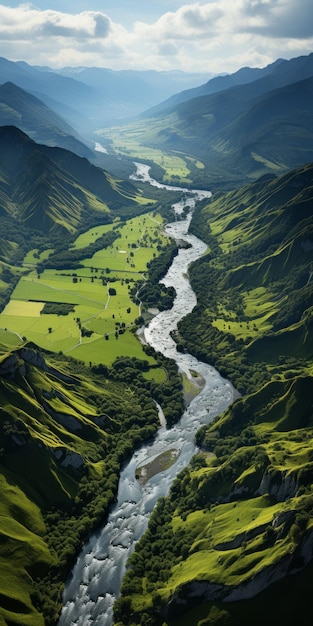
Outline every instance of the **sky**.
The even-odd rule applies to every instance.
[[[34,3],[6,2],[0,4],[0,55],[12,61],[24,61],[32,65],[48,66],[56,69],[67,66],[93,66],[111,68],[115,70],[130,69],[182,70],[187,72],[222,73],[231,73],[242,67],[264,67],[279,58],[288,59],[313,52],[313,0],[217,0],[190,2],[171,0],[76,0],[45,1],[38,0]]]

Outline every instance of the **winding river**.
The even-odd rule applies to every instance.
[[[174,239],[185,239],[191,246],[180,250],[162,282],[167,286],[174,286],[177,294],[173,308],[156,315],[144,331],[144,340],[166,356],[175,359],[180,370],[190,378],[197,372],[204,382],[201,392],[191,401],[178,423],[169,430],[162,426],[153,442],[137,451],[121,473],[117,500],[103,529],[92,536],[80,554],[64,592],[63,605],[59,626],[110,626],[113,621],[113,603],[118,594],[128,558],[136,542],[146,530],[150,514],[158,498],[167,494],[175,477],[189,462],[195,451],[194,436],[199,427],[227,408],[234,398],[236,393],[230,382],[222,378],[214,368],[199,361],[191,355],[177,352],[175,343],[171,337],[171,331],[176,329],[178,321],[194,309],[196,298],[187,278],[188,266],[205,252],[206,244],[187,232],[191,217],[190,213],[186,219],[167,224],[166,231]],[[150,178],[148,166],[136,163],[136,171],[132,179],[144,181],[159,187],[182,191],[183,199],[174,206],[177,214],[182,213],[185,203],[192,208],[198,200],[211,196],[210,192],[183,189],[160,184]],[[176,450],[176,461],[166,470],[154,475],[142,485],[135,478],[136,469],[143,466],[164,452]]]

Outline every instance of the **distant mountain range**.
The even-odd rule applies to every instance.
[[[279,60],[263,70],[243,69],[231,76],[216,77],[201,87],[181,93],[143,114],[140,122],[134,123],[121,131],[136,133],[136,140],[143,145],[192,156],[202,161],[206,168],[201,174],[203,180],[212,185],[227,181],[230,187],[258,177],[267,172],[281,173],[313,160],[313,53],[306,57],[301,57],[287,61]]]
[[[11,82],[36,96],[57,113],[62,116],[81,133],[86,136],[96,129],[120,122],[135,116],[181,90],[199,85],[214,74],[207,74],[176,72],[134,71],[129,70],[115,71],[104,68],[65,68],[57,71],[46,67],[37,67],[31,66],[24,62],[13,62],[0,57],[0,85],[7,82]]]
[[[283,59],[279,59],[263,68],[255,68],[245,67],[232,74],[223,75],[214,77],[204,84],[197,87],[180,92],[156,106],[153,110],[147,111],[148,117],[152,112],[159,113],[168,110],[183,102],[199,97],[205,96],[224,91],[233,87],[245,85],[264,79],[268,79],[257,85],[255,95],[261,95],[263,89],[263,93],[273,88],[277,88],[312,76],[313,72],[313,53],[307,56],[298,57],[287,61]]]

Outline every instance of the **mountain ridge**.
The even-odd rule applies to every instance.
[[[118,203],[120,207],[127,203],[134,204],[137,193],[136,188],[128,182],[119,181],[100,168],[92,164],[85,158],[59,147],[51,147],[36,143],[20,130],[15,127],[0,127],[0,170],[2,174],[0,188],[4,201],[1,210],[2,215],[10,215],[28,225],[44,232],[56,229],[74,233],[82,222],[84,213],[88,209],[102,215],[102,219],[111,221],[109,205],[114,206]]]
[[[59,146],[75,152],[79,155],[89,158],[93,158],[93,152],[83,141],[76,132],[65,120],[46,105],[34,95],[20,88],[10,81],[0,85],[0,126],[6,126],[13,125],[17,126],[37,142],[52,146]]]
[[[175,95],[168,100],[145,112],[143,116],[149,116],[165,110],[181,103],[198,97],[211,95],[225,91],[234,87],[247,85],[263,79],[263,89],[268,90],[279,86],[283,86],[292,82],[313,76],[313,52],[309,55],[295,58],[290,60],[278,59],[272,63],[263,68],[254,68],[246,67],[242,68],[230,75],[214,77],[202,86]]]

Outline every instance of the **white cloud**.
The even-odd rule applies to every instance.
[[[49,9],[41,10],[29,4],[22,4],[14,9],[0,4],[0,55],[13,60],[24,60],[32,64],[49,65],[55,67],[71,64],[106,66],[114,69],[129,68],[145,69],[149,68],[162,69],[179,68],[188,71],[211,71],[215,72],[234,71],[243,65],[263,66],[279,57],[290,58],[299,54],[308,54],[313,48],[313,13],[311,9],[311,0],[257,0],[220,0],[188,2],[174,10],[165,12],[152,22],[148,4],[141,21],[124,25],[116,20],[117,8],[115,12],[115,21],[103,12],[90,10],[74,13]]]
[[[163,38],[177,40],[186,39],[191,40],[195,37],[205,37],[215,32],[217,21],[223,17],[223,12],[219,7],[217,2],[201,5],[198,2],[180,7],[176,12],[168,12],[161,16],[152,26],[142,22],[135,23],[135,31],[137,36],[157,40]]]
[[[10,8],[0,5],[0,35],[1,39],[9,38],[30,37],[34,40],[39,37],[43,36],[48,37],[80,38],[101,37],[108,36],[111,29],[111,21],[109,17],[99,12],[86,11],[75,15],[67,14],[51,10],[42,11],[32,8],[28,5],[22,5],[15,9]]]

